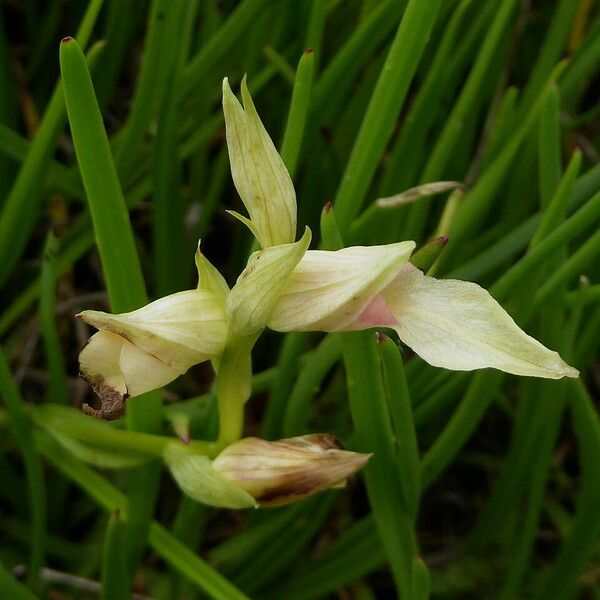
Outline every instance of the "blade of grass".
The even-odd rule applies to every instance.
[[[148,300],[129,218],[90,76],[82,53],[76,41],[71,38],[66,38],[61,42],[60,59],[67,109],[76,153],[88,199],[111,307],[114,312],[122,312],[138,308]],[[130,502],[137,507],[128,522],[128,554],[131,570],[135,567],[144,547],[157,493],[159,478],[159,465],[152,464],[133,470],[130,475]],[[161,424],[162,405],[160,391],[154,391],[127,402],[127,414],[128,424],[131,429],[157,431]]]
[[[154,93],[160,83],[167,79],[175,48],[171,34],[175,32],[173,25],[178,24],[185,4],[182,0],[154,0],[150,9],[142,64],[137,80],[131,108],[126,124],[115,145],[115,164],[119,173],[122,177],[128,174],[138,153],[138,147],[148,128],[151,119],[158,109],[164,95]]]
[[[124,551],[124,536],[125,530],[120,511],[116,510],[110,516],[105,539],[103,552],[102,575],[101,600],[127,600],[131,598],[131,593],[128,587],[127,565],[126,558]]]
[[[148,541],[155,551],[212,598],[220,600],[245,600],[245,595],[199,557],[192,553],[157,522],[153,521],[150,527]],[[49,438],[41,435],[37,437],[40,449],[46,458],[68,477],[74,481],[107,511],[114,512],[118,510],[125,520],[130,518],[125,495],[101,476],[75,459],[67,452]]]
[[[202,80],[219,61],[228,54],[228,53],[251,28],[254,20],[267,4],[266,0],[245,0],[238,4],[228,18],[216,31],[210,39],[188,63],[183,70],[175,89],[176,96],[181,96],[189,93],[194,89],[198,87]]]
[[[392,133],[410,84],[436,19],[441,1],[435,0],[425,3],[415,0],[411,0],[407,6],[374,91],[347,164],[335,199],[336,217],[343,236],[360,210],[386,145]]]
[[[496,371],[483,371],[477,373],[473,378],[457,409],[442,432],[436,439],[434,443],[421,460],[421,481],[422,489],[429,487],[456,456],[478,425],[487,410],[493,401],[495,393],[500,387],[504,374]]]
[[[1,561],[0,562],[0,590],[5,597],[15,600],[36,600],[36,596],[32,593],[23,585],[14,578]]]
[[[273,596],[290,600],[309,600],[322,597],[348,586],[384,565],[386,557],[376,532],[376,528],[372,515],[361,519],[344,532],[317,557],[312,557],[300,566],[299,570],[273,590]]]
[[[556,118],[559,113],[559,96],[557,83],[552,83],[549,87],[541,107],[539,119],[540,125],[538,129],[538,184],[542,208],[546,207],[552,198],[560,181],[561,175],[560,121]]]
[[[504,38],[517,4],[516,0],[503,0],[498,8],[473,66],[449,117],[446,121],[442,132],[438,137],[421,176],[420,183],[426,183],[443,179],[446,167],[454,153],[462,135],[464,135],[465,124],[477,115],[484,97],[480,91],[489,85],[490,69],[497,54],[501,51]],[[404,233],[406,239],[419,239],[422,234],[430,201],[426,200],[411,207]]]
[[[256,592],[262,588],[263,593],[268,593],[274,582],[279,582],[287,569],[297,561],[300,554],[317,534],[329,513],[335,496],[335,492],[327,492],[308,499],[290,509],[295,517],[289,524],[287,528],[271,539],[268,545],[261,547],[259,552],[255,552],[248,557],[240,572],[234,577],[234,581],[243,589],[256,596]]]
[[[346,371],[350,409],[356,433],[358,450],[375,454],[364,469],[366,486],[375,521],[393,574],[399,597],[410,598],[412,563],[416,548],[411,519],[406,512],[399,509],[405,501],[398,475],[398,465],[393,433],[382,376],[382,368],[375,337],[371,331],[344,333],[341,341]]]
[[[300,371],[291,389],[282,422],[281,432],[284,438],[307,433],[310,404],[320,387],[324,379],[341,357],[341,351],[338,337],[334,335],[327,335],[307,359]]]
[[[40,281],[41,287],[39,315],[49,375],[48,402],[65,404],[68,400],[67,378],[62,350],[56,324],[56,257],[58,249],[58,240],[51,231],[46,238],[43,256],[41,277]]]
[[[83,192],[80,180],[76,177],[72,171],[56,161],[52,160],[48,167],[46,186],[52,189],[63,193],[72,198],[78,199],[83,199]],[[0,123],[0,152],[20,163],[25,160],[30,151],[30,147],[32,143],[2,123]]]
[[[0,96],[0,125],[7,127],[15,127],[17,122],[17,107],[15,89],[15,83],[11,72],[9,52],[5,30],[4,20],[0,12],[0,89],[4,90]],[[4,204],[6,196],[9,192],[11,183],[14,176],[15,163],[6,156],[0,157],[0,208]]]
[[[586,36],[585,40],[573,57],[568,69],[564,73],[559,82],[560,91],[563,97],[568,97],[577,92],[579,88],[587,83],[586,80],[593,76],[600,60],[600,21],[596,21],[595,25],[591,28]]]
[[[587,202],[576,212],[538,244],[500,278],[489,291],[498,299],[505,296],[508,290],[518,282],[534,267],[544,260],[547,256],[582,232],[600,217],[600,192]],[[587,260],[588,246],[585,251],[582,258]],[[591,250],[595,249],[595,244],[591,245]],[[581,254],[577,261],[581,261]]]
[[[39,572],[43,565],[45,559],[47,535],[46,526],[46,494],[43,473],[37,447],[31,431],[31,423],[26,413],[24,403],[11,373],[4,351],[0,347],[0,391],[5,406],[10,417],[10,424],[12,432],[22,455],[27,483],[29,508],[31,516],[31,555],[27,575],[27,582],[30,587],[34,587],[38,584]]]
[[[172,91],[173,84],[180,72],[187,55],[198,6],[194,3],[183,3],[179,2],[179,6],[165,17],[168,21],[163,42],[174,47],[169,50],[172,55],[170,63],[164,57],[162,60],[168,70],[167,81],[161,100],[161,107],[156,136],[153,146],[153,171],[152,226],[154,249],[154,260],[156,279],[156,295],[161,297],[186,287],[188,281],[189,267],[182,258],[186,256],[186,250],[190,251],[184,226],[185,208],[181,188],[182,170],[177,150],[179,134],[178,128],[180,121],[180,105]],[[144,91],[140,82],[139,95],[143,98]],[[156,65],[149,65],[149,69],[156,69]],[[160,54],[165,50],[158,48]]]
[[[62,83],[58,82],[46,110],[35,139],[30,146],[29,152],[21,167],[0,214],[0,285],[5,282],[22,253],[37,218],[42,197],[41,192],[41,184],[44,178],[56,144],[65,122],[65,110]],[[91,0],[89,4],[76,36],[82,46],[86,46],[102,4],[102,0]],[[89,53],[88,59],[93,63],[101,49],[101,45],[96,44]]]
[[[73,141],[93,220],[95,233],[113,312],[122,312],[134,309],[147,302],[146,292],[132,231],[122,192],[117,176],[89,72],[79,46],[73,38],[65,38],[61,43],[60,50],[61,72],[63,77],[65,97]]]
[[[543,583],[534,596],[536,600],[552,597],[557,600],[572,598],[576,592],[577,579],[587,559],[596,546],[600,529],[600,471],[597,464],[600,459],[600,426],[598,415],[582,380],[568,381],[572,396],[570,402],[574,430],[576,435],[581,472],[581,481],[575,516],[567,539],[563,545],[557,558],[544,578]]]
[[[292,97],[289,110],[287,123],[281,147],[281,156],[292,178],[296,171],[299,154],[301,149],[310,102],[311,92],[314,75],[314,54],[313,49],[306,50],[300,60],[296,72]]]
[[[420,496],[420,475],[419,454],[412,410],[412,404],[407,384],[401,355],[397,346],[391,339],[380,334],[378,347],[386,384],[389,411],[394,431],[398,468],[405,501],[404,508],[412,519],[416,519]],[[397,509],[402,510],[403,506]]]
[[[559,60],[571,28],[572,23],[577,11],[578,0],[561,0],[554,10],[553,16],[534,65],[528,77],[526,85],[522,95],[521,106],[526,108],[534,100],[554,66]]]

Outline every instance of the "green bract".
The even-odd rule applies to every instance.
[[[286,168],[258,115],[247,87],[245,76],[241,85],[244,108],[240,105],[230,88],[226,77],[223,82],[223,108],[226,126],[227,142],[233,179],[237,190],[250,216],[249,220],[236,213],[232,213],[249,227],[263,248],[293,242],[296,235],[296,199],[294,187]]]

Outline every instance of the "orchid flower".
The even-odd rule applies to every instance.
[[[307,228],[296,243],[296,198],[291,179],[255,108],[244,78],[242,86],[243,107],[223,80],[223,106],[232,177],[249,217],[232,213],[251,229],[262,248],[253,254],[231,290],[220,273],[198,249],[196,257],[199,279],[198,289],[175,293],[128,314],[112,315],[98,311],[85,311],[77,316],[98,329],[80,355],[80,372],[102,399],[102,409],[86,411],[108,419],[121,416],[125,399],[167,384],[195,364],[210,359],[216,371],[221,431],[217,443],[220,453],[213,461],[173,442],[163,456],[179,486],[193,498],[216,506],[241,507],[284,503],[342,483],[368,460],[369,455],[346,452],[324,434],[268,442],[254,438],[241,439],[243,427],[243,406],[251,393],[251,349],[262,330],[343,332],[378,327],[393,328],[404,343],[431,365],[463,371],[492,367],[513,374],[548,378],[577,377],[579,372],[564,362],[559,355],[522,331],[506,311],[481,287],[471,282],[439,279],[427,276],[409,262],[416,243],[412,241],[370,247],[356,246],[334,251],[309,250],[311,231]]]

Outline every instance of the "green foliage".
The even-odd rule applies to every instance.
[[[326,598],[347,589],[354,597],[449,598],[600,598],[600,424],[595,403],[600,342],[600,113],[596,91],[600,72],[600,6],[587,0],[485,0],[215,1],[45,3],[33,1],[0,6],[0,398],[0,598],[84,597],[79,576],[100,584],[103,598],[128,598],[133,585],[154,598]],[[203,253],[233,284],[253,244],[248,231],[224,213],[242,207],[229,176],[220,86],[226,75],[235,90],[245,73],[262,119],[293,178],[298,198],[299,228],[322,233],[312,247],[332,248],[416,240],[418,265],[442,277],[469,279],[484,285],[520,324],[582,371],[578,381],[522,380],[496,372],[454,373],[429,366],[397,343],[394,332],[264,335],[253,350],[252,396],[246,408],[245,433],[273,439],[317,431],[334,432],[350,448],[375,454],[366,468],[342,491],[328,491],[289,507],[232,513],[199,506],[182,497],[159,462],[175,431],[200,453],[215,454],[218,408],[210,370],[196,367],[167,388],[129,401],[126,420],[98,423],[78,410],[93,397],[77,376],[77,355],[87,335],[73,315],[85,307],[129,311],[160,295],[195,287],[194,255],[200,235]],[[433,181],[461,181],[463,189],[382,209],[375,201]],[[232,438],[244,424],[240,413]]]

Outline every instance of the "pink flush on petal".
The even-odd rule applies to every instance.
[[[365,328],[386,326],[393,327],[399,323],[390,310],[383,297],[379,294],[375,296],[361,313],[356,320],[349,328],[356,330]]]

